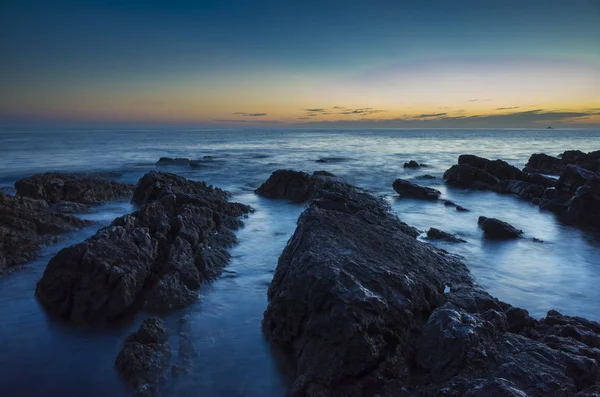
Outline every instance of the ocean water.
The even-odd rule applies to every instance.
[[[135,183],[149,169],[159,168],[232,191],[235,200],[252,205],[256,210],[238,233],[240,242],[232,251],[233,259],[220,279],[201,287],[201,299],[196,305],[164,317],[172,331],[173,354],[177,355],[176,318],[189,314],[197,353],[191,373],[165,380],[163,396],[284,396],[288,371],[269,348],[260,331],[260,323],[267,304],[266,294],[278,257],[295,228],[296,219],[305,206],[257,197],[253,192],[275,169],[286,168],[311,172],[324,169],[389,200],[393,210],[404,221],[424,231],[433,226],[460,235],[468,244],[434,243],[463,257],[478,282],[497,298],[527,309],[533,316],[542,317],[550,308],[600,321],[600,235],[594,231],[563,224],[555,216],[513,196],[446,187],[440,176],[464,153],[503,159],[521,168],[533,152],[557,155],[567,149],[600,150],[600,131],[580,130],[165,130],[72,129],[0,130],[0,187],[8,190],[17,179],[42,171],[119,171],[123,181]],[[110,202],[83,216],[98,221],[91,227],[68,236],[67,240],[44,249],[41,257],[0,280],[0,388],[2,396],[129,396],[132,392],[118,377],[112,364],[124,340],[147,315],[142,314],[125,324],[109,328],[73,327],[48,318],[34,298],[34,289],[49,259],[62,247],[81,241],[117,217],[133,210],[128,202]],[[397,198],[390,184],[399,176],[440,190],[444,197],[472,210],[463,214],[439,203]],[[516,241],[496,242],[484,241],[476,223],[479,215],[503,219],[525,231],[525,238]],[[200,169],[179,166],[157,167],[154,163],[162,156],[202,159]],[[414,159],[430,167],[417,170],[403,169],[403,163]],[[419,180],[424,173],[435,175],[437,179]],[[533,236],[542,239],[544,243],[532,242]],[[325,163],[316,163],[316,159],[330,159]]]

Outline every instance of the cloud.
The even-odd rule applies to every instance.
[[[249,117],[260,117],[268,115],[267,113],[255,113],[239,112],[235,112],[232,114],[237,115],[239,115]]]
[[[489,98],[474,98],[476,99],[472,99],[465,101],[468,102],[488,102],[493,100]]]
[[[518,106],[514,106],[512,107],[501,107],[495,109],[497,110],[509,110],[521,108]]]
[[[422,114],[418,116],[415,117],[417,118],[431,118],[445,116],[449,113],[431,113],[429,114]]]
[[[348,115],[368,115],[378,113],[386,112],[386,110],[377,109],[369,108],[359,108],[357,109],[350,109],[339,112],[339,114]]]
[[[333,109],[340,110],[342,109],[346,109],[346,107],[340,106],[335,106],[331,108]]]
[[[277,120],[257,120],[237,119],[215,119],[212,121],[220,123],[245,123],[264,124],[287,124],[283,121]]]
[[[326,109],[322,108],[307,108],[303,110],[310,113],[321,113],[326,112]]]
[[[331,127],[395,128],[538,128],[550,125],[558,125],[562,127],[572,127],[593,126],[593,123],[582,124],[581,121],[586,120],[592,116],[600,116],[600,110],[589,109],[584,111],[557,111],[541,109],[509,113],[466,116],[456,112],[451,115],[446,113],[429,113],[418,115],[404,115],[400,117],[389,119],[376,119],[347,120],[342,119],[327,121],[326,124]],[[318,125],[326,122],[314,121],[310,125]]]
[[[308,117],[299,117],[296,119],[301,120],[309,120],[312,118]]]

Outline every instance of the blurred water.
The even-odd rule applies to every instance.
[[[234,192],[234,199],[251,205],[258,210],[246,220],[246,226],[238,232],[240,243],[232,250],[233,260],[220,280],[202,287],[200,303],[165,318],[174,332],[176,317],[189,313],[198,355],[191,373],[165,382],[163,395],[192,396],[283,396],[287,384],[260,331],[260,322],[267,303],[266,292],[281,251],[292,233],[303,206],[259,198],[251,192],[276,169],[289,168],[311,172],[322,168],[387,198],[401,219],[423,230],[432,226],[461,235],[468,244],[436,244],[463,257],[480,284],[500,299],[527,309],[538,318],[552,307],[565,313],[600,320],[600,235],[558,222],[555,216],[515,197],[446,187],[440,177],[461,153],[471,153],[490,158],[501,158],[521,168],[534,151],[556,155],[567,149],[600,150],[600,131],[518,130],[208,130],[0,130],[0,188],[8,187],[21,177],[48,171],[120,171],[124,181],[134,182],[162,156],[202,159],[201,169],[180,166],[160,167],[193,179],[202,180]],[[131,393],[119,380],[112,366],[124,338],[142,322],[144,315],[112,329],[73,328],[47,319],[32,294],[48,260],[62,247],[83,240],[101,226],[132,209],[127,203],[110,203],[85,216],[99,223],[72,236],[66,241],[47,248],[40,258],[0,281],[0,389],[3,395],[124,396]],[[442,204],[397,198],[390,186],[395,177],[413,179],[427,172],[439,178],[417,182],[441,190],[444,196],[471,210],[464,214]],[[527,238],[508,242],[485,242],[477,225],[478,215],[498,217],[524,230]],[[403,169],[403,162],[413,159],[430,166],[419,171]],[[320,158],[332,158],[328,163],[315,163]],[[545,243],[533,243],[532,237],[541,238]],[[173,331],[174,355],[178,338]]]

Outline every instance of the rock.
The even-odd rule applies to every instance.
[[[523,181],[517,180],[502,180],[495,186],[494,190],[499,193],[511,193],[516,195],[528,201],[532,202],[537,199],[539,200],[543,195],[546,189],[544,186]]]
[[[324,157],[326,158],[321,158],[315,161],[315,162],[320,163],[335,163],[344,162],[348,160],[349,159],[338,157]]]
[[[36,174],[30,177],[21,179],[15,183],[17,195],[31,198],[44,200],[50,203],[58,203],[65,201],[89,205],[93,205],[100,204],[106,201],[130,197],[133,190],[133,186],[106,179],[105,174],[76,174],[54,173],[46,173],[42,174]]]
[[[435,228],[430,228],[427,233],[427,238],[431,240],[445,240],[443,241],[462,243],[466,242],[466,240],[460,238],[450,233],[445,232]]]
[[[263,318],[263,330],[272,345],[295,363],[296,371],[289,394],[296,396],[493,396],[565,396],[593,392],[600,382],[598,363],[600,324],[551,312],[541,321],[530,318],[525,311],[500,302],[475,285],[467,269],[455,256],[418,241],[406,232],[406,226],[384,209],[384,203],[365,192],[340,184],[317,188],[309,206],[299,217],[296,230],[280,257],[269,291],[269,304]]]
[[[314,179],[307,173],[290,170],[278,170],[273,173],[266,182],[254,191],[259,195],[270,198],[283,198],[297,202],[304,202],[311,198],[314,184]]]
[[[460,155],[458,159],[458,165],[469,165],[487,172],[499,179],[510,179],[523,180],[523,172],[515,167],[502,160],[491,160],[473,155],[467,155]]]
[[[429,174],[423,174],[425,175],[418,176],[417,179],[437,179],[437,177]]]
[[[316,171],[311,175],[304,172],[289,170],[277,170],[258,188],[255,191],[256,194],[269,198],[282,198],[297,202],[303,202],[309,200],[313,195],[315,189],[324,183],[339,181],[334,175],[326,171]]]
[[[488,218],[480,216],[478,220],[478,225],[482,228],[484,232],[484,236],[489,239],[511,239],[520,237],[523,233],[523,231],[518,229],[507,223],[502,221],[495,218]]]
[[[151,311],[165,311],[185,306],[195,301],[201,282],[211,280],[219,274],[230,258],[228,250],[237,240],[233,231],[241,226],[240,216],[250,211],[250,207],[227,201],[229,193],[201,182],[191,181],[173,174],[151,171],[139,180],[132,201],[141,208],[137,211],[115,219],[111,226],[102,229],[85,241],[62,250],[50,261],[36,289],[36,297],[48,311],[68,321],[93,323],[114,321],[141,308]]]
[[[600,151],[585,153],[578,150],[570,150],[562,153],[558,158],[547,155],[543,153],[537,154],[533,154],[530,158],[524,170],[528,172],[535,172],[549,174],[560,174],[570,165],[575,165],[593,172],[600,172]]]
[[[469,212],[469,210],[459,205],[457,205],[456,208],[457,211],[462,212]]]
[[[472,166],[468,164],[461,164],[453,166],[444,173],[443,177],[448,184],[460,187],[467,187],[477,189],[486,189],[491,190],[498,184],[499,180],[494,176],[486,171]]]
[[[134,387],[138,388],[138,393],[142,393],[142,395],[153,395],[151,394],[146,394],[155,389],[157,384],[164,378],[165,371],[169,366],[171,355],[171,351],[168,341],[168,333],[161,320],[154,317],[149,317],[140,326],[139,330],[128,337],[115,361],[115,366],[121,377],[129,384]]]
[[[179,158],[161,157],[156,163],[156,165],[172,165],[189,166],[190,164],[190,159],[186,158]]]
[[[0,274],[12,267],[24,264],[32,260],[38,255],[40,248],[44,245],[58,241],[63,233],[78,230],[93,223],[74,217],[76,216],[54,213],[46,201],[8,195],[0,192]]]
[[[91,208],[89,205],[77,203],[66,201],[61,201],[56,204],[51,208],[57,212],[65,214],[78,213],[86,213],[90,212]]]
[[[410,161],[406,163],[405,162],[403,167],[406,168],[412,168],[414,169],[423,167],[427,167],[427,165],[423,164],[419,164],[419,163],[413,160],[410,160]]]
[[[558,181],[555,189],[547,189],[539,200],[540,208],[558,213],[566,220],[572,222],[590,225],[596,227],[600,227],[600,175],[574,165],[567,165],[565,168]]]
[[[406,197],[419,199],[432,200],[437,200],[441,194],[438,190],[432,188],[424,187],[418,185],[402,179],[396,179],[393,183],[393,189],[402,197]]]

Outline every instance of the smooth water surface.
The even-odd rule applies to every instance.
[[[209,285],[202,285],[200,303],[164,318],[172,330],[174,355],[177,351],[176,318],[189,313],[198,356],[190,373],[165,382],[163,395],[184,396],[284,396],[286,380],[261,333],[260,322],[267,303],[266,293],[279,255],[293,232],[303,206],[258,197],[252,193],[275,169],[288,168],[310,172],[323,168],[379,195],[385,195],[400,218],[423,231],[433,226],[462,236],[468,244],[435,243],[462,256],[477,280],[494,296],[525,309],[538,318],[551,309],[600,321],[600,236],[596,233],[560,223],[552,213],[540,211],[536,206],[511,196],[445,187],[441,178],[444,171],[455,163],[459,154],[470,153],[490,158],[501,158],[521,168],[534,151],[557,155],[566,149],[600,150],[600,131],[562,130],[372,130],[45,130],[0,130],[0,188],[10,186],[20,177],[46,171],[120,171],[123,181],[134,183],[162,156],[202,159],[202,168],[176,166],[159,168],[230,190],[236,200],[253,206],[257,210],[245,220],[246,226],[238,232],[240,243],[232,249],[233,259],[220,279]],[[0,388],[2,395],[127,396],[132,392],[119,381],[112,364],[126,335],[135,330],[146,315],[142,314],[130,323],[109,329],[74,328],[48,319],[32,295],[48,260],[62,247],[81,241],[116,217],[132,210],[129,204],[120,202],[103,205],[84,217],[98,221],[94,226],[69,236],[67,240],[45,249],[41,257],[0,281]],[[442,204],[398,198],[390,186],[400,176],[440,190],[445,197],[471,210],[464,214]],[[517,241],[497,242],[484,241],[476,223],[479,215],[501,218],[524,230],[526,237]],[[415,170],[403,169],[403,163],[412,159],[426,164],[430,167]],[[418,179],[424,172],[439,177],[431,180]],[[543,243],[533,242],[532,237],[543,239]],[[325,163],[314,162],[323,158],[330,159]]]

